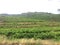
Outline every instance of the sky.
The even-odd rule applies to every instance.
[[[57,9],[60,9],[60,0],[0,0],[0,13],[4,13],[13,14],[17,14],[29,12],[45,12],[54,13],[58,13]]]

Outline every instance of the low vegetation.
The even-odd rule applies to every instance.
[[[23,38],[28,39],[32,39],[32,38],[36,40],[38,39],[45,40],[60,40],[60,14],[54,14],[48,13],[36,12],[32,13],[34,12],[30,12],[28,13],[19,14],[7,15],[2,15],[1,13],[0,18],[0,37],[2,37],[1,40],[6,38],[7,39],[12,39],[10,40],[15,39],[13,40],[18,39],[25,39]]]

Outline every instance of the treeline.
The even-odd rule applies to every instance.
[[[21,21],[19,20],[24,21],[20,19],[22,18],[26,18],[28,20],[29,19],[33,20],[33,19],[37,20],[41,20],[50,21],[59,21],[60,23],[60,14],[54,14],[41,12],[28,12],[28,13],[16,14],[0,14],[0,18],[1,16],[0,20],[4,20],[3,19],[5,20],[6,17],[6,21],[10,19],[14,20],[12,19],[15,19],[15,21],[18,20],[16,21]],[[10,21],[11,21],[12,20],[10,20]],[[26,21],[26,20],[25,19],[25,21]]]
[[[60,23],[60,14],[54,14],[41,12],[28,12],[30,13],[26,13],[20,14],[28,18],[31,18],[40,20],[51,21],[59,21]]]

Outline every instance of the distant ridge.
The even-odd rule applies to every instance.
[[[44,21],[60,21],[60,14],[52,14],[52,13],[47,13],[47,12],[28,12],[28,13],[22,13],[22,14],[0,14],[0,16],[3,16],[2,18],[5,18],[4,16],[12,16],[12,17],[14,19],[14,18],[17,19],[17,18],[27,18],[28,19],[29,18],[30,19],[44,20]],[[7,17],[6,18],[7,18]]]

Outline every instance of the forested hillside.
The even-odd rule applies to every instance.
[[[17,21],[20,21],[20,19],[18,20],[18,18],[26,18],[27,20],[25,20],[26,22],[27,20],[32,19],[33,21],[36,20],[37,21],[38,20],[38,21],[42,21],[43,20],[43,21],[58,21],[59,22],[60,21],[60,14],[51,14],[51,13],[44,13],[44,12],[28,12],[28,13],[22,13],[22,14],[0,14],[1,16],[0,16],[0,20],[2,18],[2,20],[5,20],[5,17],[7,22],[7,17],[8,19],[12,19],[14,21],[14,19],[17,19]],[[13,18],[13,19],[12,18]],[[28,19],[27,18],[28,18]],[[23,21],[23,20],[22,21]]]

